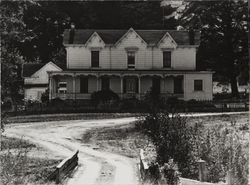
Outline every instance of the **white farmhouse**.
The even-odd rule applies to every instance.
[[[136,97],[141,100],[145,94],[151,87],[158,91],[163,97],[174,96],[184,100],[196,99],[197,100],[212,100],[212,71],[198,71],[196,68],[196,54],[200,39],[200,31],[168,30],[135,30],[131,28],[128,30],[92,30],[76,29],[72,28],[64,31],[64,39],[63,43],[67,52],[67,61],[66,66],[62,71],[57,68],[48,71],[49,81],[50,99],[59,98],[64,99],[79,100],[90,99],[93,92],[105,89],[110,89],[116,93],[122,98]]]

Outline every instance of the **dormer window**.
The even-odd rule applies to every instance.
[[[135,51],[129,51],[127,52],[127,56],[128,68],[130,69],[134,69],[135,67]]]
[[[91,52],[91,67],[99,67],[99,51],[94,51],[96,50],[92,51]]]
[[[171,68],[171,51],[163,51],[163,68]]]

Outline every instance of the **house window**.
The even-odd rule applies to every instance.
[[[91,51],[91,67],[99,67],[99,51]]]
[[[163,51],[163,67],[166,68],[170,68],[171,66],[171,51]]]
[[[67,82],[59,82],[58,85],[58,93],[67,93]]]
[[[177,94],[183,94],[183,78],[179,77],[175,77],[174,80],[174,93]]]
[[[138,79],[134,78],[128,78],[124,79],[124,93],[138,93]]]
[[[101,82],[103,83],[101,85],[103,86],[101,86],[102,90],[106,90],[110,89],[110,79],[108,77],[104,77],[104,79],[103,77]]]
[[[202,91],[203,89],[203,81],[201,80],[194,80],[194,91]]]
[[[127,54],[128,64],[128,68],[135,68],[135,52],[133,51],[128,51]]]
[[[80,77],[80,93],[88,93],[88,78],[86,77]]]

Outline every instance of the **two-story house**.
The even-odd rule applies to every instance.
[[[200,71],[196,70],[196,54],[200,38],[200,32],[196,31],[170,30],[135,30],[131,28],[128,30],[93,30],[75,29],[71,29],[65,30],[63,43],[66,49],[67,55],[67,62],[65,70],[52,70],[48,72],[49,78],[49,83],[50,99],[56,98],[77,100],[84,99],[90,99],[92,93],[104,89],[110,89],[116,93],[122,98],[136,97],[140,100],[151,87],[158,91],[163,96],[175,96],[181,99],[186,100],[194,99],[199,100],[212,100],[212,71]]]

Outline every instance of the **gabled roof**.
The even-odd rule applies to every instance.
[[[135,30],[135,32],[139,34],[142,39],[150,45],[155,45],[161,40],[164,35],[168,32],[178,45],[190,45],[189,35],[189,31],[187,30],[140,30]],[[100,36],[105,43],[106,44],[115,44],[123,35],[127,33],[128,30],[104,30],[76,29],[75,32],[73,44],[85,44],[91,35],[95,32]],[[63,43],[65,44],[69,44],[69,34],[70,30],[66,29],[64,32],[64,39]],[[200,41],[200,33],[199,31],[195,31],[194,45],[199,45]]]
[[[22,72],[22,76],[25,77],[30,77],[35,73],[41,69],[41,68],[47,64],[49,63],[42,63],[44,64],[36,63],[26,63],[24,64],[23,65]],[[62,69],[66,69],[66,65],[62,64],[59,64],[53,63]]]

